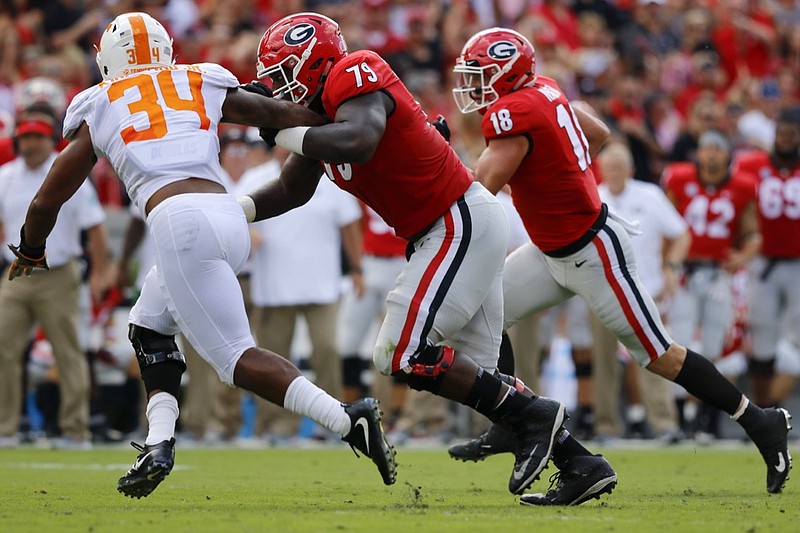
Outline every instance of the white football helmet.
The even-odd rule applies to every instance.
[[[96,60],[104,80],[127,75],[156,66],[173,64],[172,39],[162,24],[148,14],[139,12],[121,14],[107,26],[102,35],[97,50]]]

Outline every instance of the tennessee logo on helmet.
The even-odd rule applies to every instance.
[[[309,23],[302,23],[293,27],[285,33],[284,40],[286,44],[294,46],[302,44],[308,41],[312,38],[316,31],[313,25]]]
[[[512,43],[508,41],[498,41],[490,46],[487,51],[488,56],[497,60],[506,60],[516,55],[518,51],[516,46]]]

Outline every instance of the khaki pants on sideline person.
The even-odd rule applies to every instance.
[[[287,358],[291,357],[291,347],[294,336],[297,316],[302,314],[307,324],[312,348],[310,363],[315,375],[314,383],[336,399],[341,397],[343,384],[341,359],[337,347],[336,331],[339,302],[328,304],[314,304],[261,308],[256,309],[256,337],[260,346]],[[289,437],[296,435],[299,425],[299,417],[262,399],[257,399],[258,411],[256,425],[256,435],[265,435],[267,432],[276,436]]]
[[[622,385],[622,368],[617,356],[618,342],[612,333],[592,314],[592,329],[595,342],[593,373],[596,385],[594,391],[595,403],[594,410],[596,431],[598,435],[618,437],[623,433],[624,424],[620,418],[620,397]],[[658,436],[678,428],[677,413],[671,383],[664,379],[641,367],[634,360],[627,363],[637,366],[636,374],[648,424],[654,435]]]
[[[77,261],[73,261],[46,271],[36,271],[29,277],[22,277],[10,282],[4,278],[0,282],[0,436],[15,436],[19,426],[22,401],[22,367],[23,351],[30,341],[33,327],[37,323],[41,325],[48,340],[51,344],[58,369],[60,390],[59,425],[64,437],[82,441],[89,440],[89,409],[90,375],[86,355],[80,347],[78,337],[78,306],[80,286],[80,275]]]

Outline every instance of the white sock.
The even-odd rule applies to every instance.
[[[145,445],[153,445],[172,438],[175,432],[175,425],[179,415],[179,409],[177,399],[171,394],[164,392],[158,392],[149,399],[146,411],[148,422],[148,434],[145,441]]]
[[[296,414],[308,417],[334,432],[343,436],[349,433],[351,426],[350,419],[341,403],[304,377],[299,375],[289,386],[285,395],[284,408]]]

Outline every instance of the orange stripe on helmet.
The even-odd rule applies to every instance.
[[[133,34],[136,63],[140,65],[149,64],[153,62],[150,54],[149,37],[145,22],[141,15],[131,15],[129,18]]]

